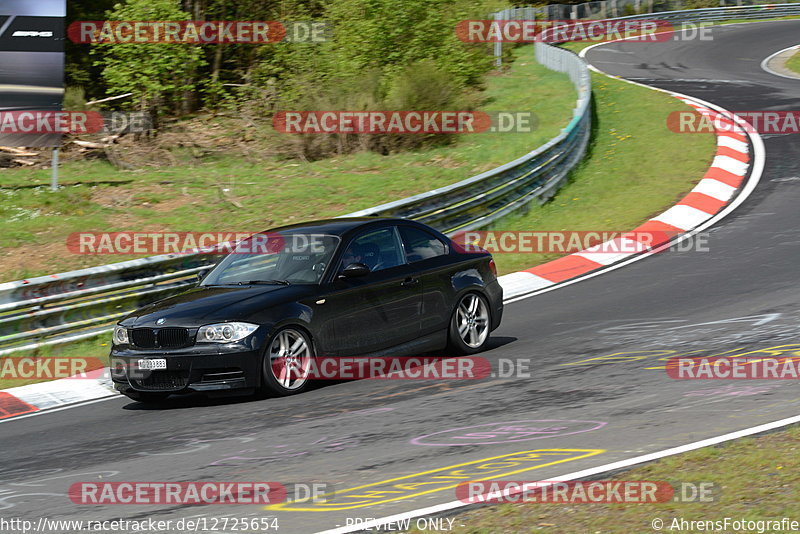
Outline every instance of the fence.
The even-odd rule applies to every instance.
[[[193,255],[164,255],[19,281],[0,284],[0,356],[15,351],[77,340],[110,330],[116,320],[143,305],[179,292],[195,284],[197,273],[216,262],[220,255],[197,254]],[[578,98],[572,119],[559,135],[529,154],[497,168],[448,186],[394,202],[352,213],[345,216],[392,216],[416,219],[446,232],[483,227],[535,200],[543,202],[553,196],[572,168],[582,158],[589,140],[591,85],[587,67],[583,61],[570,52],[542,43],[536,43],[536,59],[553,70],[567,73],[577,89]]]

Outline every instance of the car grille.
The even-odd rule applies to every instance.
[[[176,390],[184,388],[188,383],[189,375],[189,371],[151,371],[146,377],[139,379],[131,380],[134,386],[141,389],[154,390]]]
[[[179,348],[187,345],[189,341],[189,331],[185,328],[170,327],[161,329],[139,328],[131,330],[131,340],[134,346],[145,349],[162,348]]]
[[[134,345],[141,348],[156,348],[156,337],[154,332],[152,329],[142,328],[138,328],[131,331],[131,340]]]
[[[189,337],[188,330],[185,328],[163,328],[158,331],[157,336],[157,340],[160,347],[165,348],[172,348],[181,347],[186,345]]]

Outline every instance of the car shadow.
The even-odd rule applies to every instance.
[[[194,392],[189,394],[173,395],[162,401],[145,403],[131,400],[131,402],[123,406],[122,409],[136,411],[148,411],[175,410],[202,407],[221,406],[233,404],[241,404],[281,398],[277,396],[270,396],[258,393],[245,393],[231,394],[219,393],[212,395]],[[314,380],[301,395],[306,395],[314,391],[351,382],[360,382],[367,379],[343,379],[339,380]],[[478,358],[515,341],[519,338],[506,336],[495,336],[490,338],[485,349],[481,352],[472,356]],[[445,360],[458,357],[454,355],[442,355],[441,351],[419,354],[419,358],[435,358]]]

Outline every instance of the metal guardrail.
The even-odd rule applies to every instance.
[[[192,255],[163,255],[18,281],[0,284],[0,356],[15,351],[76,340],[109,331],[114,321],[138,307],[181,291],[194,284],[196,273],[217,261],[221,255],[196,254]],[[583,157],[589,139],[591,86],[587,66],[573,53],[542,43],[536,43],[536,58],[542,65],[569,75],[579,94],[572,121],[558,136],[529,154],[497,168],[454,184],[390,203],[352,213],[346,216],[394,216],[412,218],[431,225],[447,233],[484,227],[536,200],[543,202],[552,197],[566,179],[569,172]],[[673,22],[695,22],[766,18],[800,14],[800,3],[778,4],[659,12],[657,18]],[[497,20],[528,19],[536,18],[536,8],[514,8],[494,14]],[[616,0],[613,12],[619,12],[619,2],[652,8],[655,2],[647,0]],[[591,18],[606,11],[605,2],[591,2],[580,6],[597,5],[594,11],[584,9]],[[614,20],[654,18],[652,13],[624,16]],[[580,8],[565,6],[580,14]]]
[[[552,4],[519,8],[504,11],[515,11],[515,18],[526,20],[591,20],[617,18],[635,15],[670,12],[685,12],[694,13],[700,8],[689,6],[687,0],[596,0],[575,4]],[[710,7],[706,9],[718,9],[718,7],[748,7],[764,9],[771,9],[776,5],[783,5],[791,3],[785,1],[778,4],[773,3],[768,0],[719,0],[719,6]]]
[[[588,69],[583,61],[571,52],[543,43],[535,43],[536,60],[550,69],[568,74],[578,93],[578,97],[572,120],[555,138],[533,151],[509,163],[457,183],[393,202],[347,214],[346,217],[385,216],[412,218],[447,233],[484,227],[534,200],[544,202],[553,196],[575,164],[582,158],[589,140],[590,120],[591,83]]]
[[[746,20],[770,18],[778,18],[786,16],[795,16],[800,15],[800,3],[784,3],[780,4],[774,4],[739,6],[708,8],[699,9],[688,11],[666,11],[620,17],[614,20],[657,19],[672,22],[721,22],[742,19]]]
[[[197,273],[219,259],[221,254],[176,255],[156,256],[24,280],[0,284],[0,356],[15,351],[85,338],[110,330],[109,324],[141,306],[176,293],[194,285]]]
[[[0,356],[16,351],[77,340],[108,331],[116,320],[143,305],[177,293],[193,285],[197,273],[217,261],[221,255],[205,254],[173,254],[157,256],[24,280],[0,284]],[[582,158],[589,140],[591,85],[588,70],[584,62],[573,53],[542,43],[536,43],[536,59],[546,67],[568,74],[579,94],[572,120],[559,135],[532,152],[507,164],[451,185],[398,201],[348,214],[343,216],[396,216],[419,220],[446,232],[483,227],[535,200],[543,202],[552,197],[567,177],[568,173]]]
[[[494,21],[521,20],[611,20],[618,21],[651,19],[675,24],[686,23],[723,22],[730,20],[746,20],[776,18],[800,15],[800,1],[793,3],[744,5],[686,10],[660,11],[661,8],[674,5],[674,2],[663,2],[656,3],[652,0],[606,0],[572,5],[552,4],[548,6],[512,8],[493,13]],[[646,9],[648,12],[606,19],[606,13],[617,13],[619,5],[635,6],[636,10]],[[494,53],[496,60],[496,65],[500,65],[502,54],[502,42],[494,42]],[[556,7],[568,10],[553,12]]]

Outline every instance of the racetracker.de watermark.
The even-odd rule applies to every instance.
[[[67,37],[76,44],[117,44],[121,43],[136,44],[187,44],[192,45],[215,44],[257,44],[287,42],[296,43],[322,43],[330,40],[332,36],[332,25],[326,21],[75,21],[67,28]]]
[[[719,490],[713,482],[696,483],[692,482],[639,481],[497,481],[466,481],[456,486],[456,496],[461,502],[469,504],[484,503],[514,503],[583,504],[598,503],[641,504],[675,502],[715,502],[718,498]]]
[[[800,111],[739,111],[729,112],[745,122],[735,121],[727,114],[689,110],[671,112],[667,117],[667,128],[674,133],[712,133],[737,132],[744,130],[751,133],[768,134],[795,134],[800,133]]]
[[[273,127],[277,132],[287,134],[444,134],[501,133],[529,133],[535,130],[537,123],[537,117],[530,111],[495,111],[491,112],[475,111],[398,110],[388,111],[363,111],[315,110],[313,111],[279,111],[273,117]]]
[[[84,255],[147,254],[151,255],[166,254],[273,254],[281,252],[300,253],[317,253],[324,252],[323,236],[311,234],[295,234],[284,236],[278,233],[227,232],[76,232],[69,235],[66,241],[67,248],[70,253]]]
[[[678,380],[761,380],[767,379],[780,380],[800,380],[800,354],[793,357],[765,357],[761,356],[743,357],[714,357],[702,358],[680,357],[670,358],[667,362],[665,368],[669,377]]]
[[[22,111],[6,111],[0,112],[0,134],[12,135],[27,134],[63,134],[78,135],[96,133],[142,133],[152,129],[152,120],[150,114],[139,112],[58,111],[48,110],[26,110]]]
[[[464,42],[477,43],[520,43],[543,42],[555,43],[572,42],[604,42],[623,39],[629,42],[662,42],[676,40],[713,40],[709,24],[684,23],[675,25],[668,21],[656,19],[624,20],[465,20],[458,23],[455,29],[456,36]]]
[[[84,379],[92,376],[86,373],[90,370],[103,368],[105,364],[102,359],[91,357],[14,357],[8,356],[0,359],[0,380],[60,379],[65,378]]]
[[[512,253],[539,254],[569,254],[579,252],[583,254],[632,254],[650,250],[670,242],[682,232],[676,231],[543,231],[505,231],[501,230],[487,231],[459,231],[452,236],[452,242],[460,252],[471,253],[480,253],[489,252],[493,254]],[[656,248],[658,252],[672,251],[683,252],[709,252],[708,234],[699,233],[680,241],[673,243],[668,247]]]
[[[210,481],[192,482],[170,482],[136,481],[134,482],[76,482],[69,487],[68,496],[73,503],[83,505],[186,505],[219,504],[267,505],[285,502],[288,492],[284,485],[276,482],[214,482]]]
[[[412,380],[470,380],[486,378],[492,375],[491,364],[484,358],[472,356],[452,358],[430,357],[319,357],[308,360],[304,365],[294,367],[291,373],[299,377],[317,380],[359,380],[363,379]],[[282,376],[282,371],[288,365],[282,359],[275,359],[272,364],[276,376]]]

